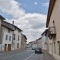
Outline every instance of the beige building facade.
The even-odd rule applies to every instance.
[[[26,48],[26,46],[27,42],[26,44],[27,40],[27,39],[25,35],[21,34],[21,50],[27,49]]]
[[[48,35],[49,39],[48,37],[49,43],[49,53],[54,56],[57,60],[60,60],[60,25],[59,27],[60,23],[60,0],[50,0],[49,8],[48,13],[47,19],[46,26],[49,30]]]

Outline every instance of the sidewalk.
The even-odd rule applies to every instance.
[[[43,53],[43,59],[46,60],[55,60],[57,59],[53,59],[55,58],[47,52],[45,50]]]

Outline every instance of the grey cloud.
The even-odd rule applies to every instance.
[[[39,21],[37,21],[31,20],[30,19],[29,24],[31,24],[32,28],[35,29],[39,29],[45,27],[45,23],[42,21],[37,20]]]
[[[15,25],[16,25],[22,29],[24,34],[27,36],[28,40],[28,42],[36,39],[37,38],[39,38],[41,33],[42,33],[43,29],[45,26],[46,15],[38,13],[25,13],[25,10],[20,7],[18,2],[16,1],[18,0],[8,0],[4,1],[4,0],[3,1],[3,4],[0,4],[0,8],[2,8],[0,10],[5,13],[10,14],[13,18],[7,21],[10,21],[8,22],[15,21]],[[0,1],[1,3],[2,0]],[[7,4],[7,2],[8,2],[8,3]],[[10,7],[11,7],[11,8],[10,9]]]

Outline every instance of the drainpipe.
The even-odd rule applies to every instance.
[[[53,54],[53,37],[52,39],[52,56]]]
[[[1,50],[2,52],[2,33],[1,30],[2,32],[1,28],[1,24],[2,22],[0,18],[0,38]]]
[[[14,30],[13,32],[13,36],[11,37],[13,37],[12,42],[12,46],[14,47],[12,47],[15,51],[14,40]],[[14,25],[14,21],[12,21],[12,25]]]

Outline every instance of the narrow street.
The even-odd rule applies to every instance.
[[[35,55],[34,50],[30,50],[32,49],[28,50],[30,49],[26,50],[25,50],[21,52],[22,51],[15,51],[2,53],[0,51],[0,60],[47,60],[43,58],[43,54],[36,54]],[[52,58],[51,60],[53,60]]]
[[[60,25],[59,27],[60,23],[60,0],[0,0],[0,60],[60,60]]]

